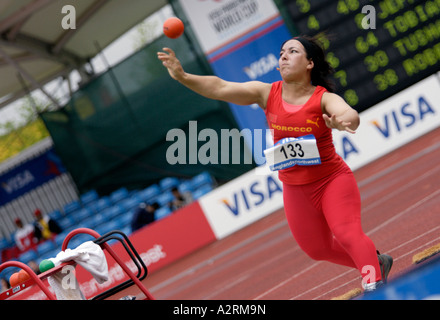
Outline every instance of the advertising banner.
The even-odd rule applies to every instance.
[[[360,126],[355,134],[333,130],[334,141],[338,154],[342,156],[349,166],[354,170],[363,166],[425,134],[440,126],[440,83],[437,75],[432,75],[403,91],[362,112],[360,116]]]
[[[205,54],[209,54],[220,49],[227,43],[240,37],[252,29],[262,24],[266,21],[279,14],[277,8],[272,0],[178,0],[182,8],[183,8]]]
[[[282,184],[278,177],[278,172],[270,171],[267,165],[263,165],[253,170],[228,183],[217,188],[199,200],[201,206],[217,239],[221,239],[270,214],[283,207]]]
[[[53,149],[49,149],[48,151],[36,157],[1,175],[0,176],[0,206],[5,204],[38,187],[43,184],[60,175],[66,171],[59,158],[55,153]]]

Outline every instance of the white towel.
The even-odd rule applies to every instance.
[[[77,280],[73,274],[73,270],[78,263],[80,265],[89,272],[90,272],[97,282],[101,284],[108,280],[108,267],[104,252],[103,251],[100,246],[91,241],[87,241],[74,249],[67,249],[58,253],[56,257],[51,259],[56,266],[64,262],[74,261],[75,265],[71,266],[66,266],[58,272],[48,277],[49,284],[53,289],[58,300],[85,300],[85,298],[79,287]]]

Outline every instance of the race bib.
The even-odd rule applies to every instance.
[[[275,171],[289,168],[295,165],[301,165],[305,166],[322,164],[314,135],[307,135],[299,138],[285,138],[279,141],[272,147],[264,151],[267,163],[272,171]]]

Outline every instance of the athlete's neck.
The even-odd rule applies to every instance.
[[[299,82],[283,82],[282,91],[282,96],[283,100],[290,104],[295,105],[301,105],[305,103],[312,96],[314,91],[317,88],[309,83],[307,84]]]

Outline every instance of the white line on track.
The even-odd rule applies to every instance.
[[[387,174],[391,173],[391,172],[400,168],[405,165],[409,164],[414,161],[416,161],[423,156],[432,152],[440,148],[440,142],[437,143],[429,146],[411,156],[396,163],[382,170],[377,172],[369,177],[359,182],[359,187],[362,187]]]
[[[258,300],[270,293],[283,286],[289,282],[305,273],[322,263],[322,261],[318,261],[316,262],[315,262],[311,265],[300,272],[295,274],[287,279],[281,282],[275,286],[257,296],[258,297],[253,298],[253,300]]]
[[[440,194],[440,189],[437,189],[436,191],[430,194],[424,198],[415,203],[406,209],[395,215],[376,227],[366,233],[368,235],[370,235],[376,232],[395,220],[417,208],[417,207],[434,198],[439,194]]]

